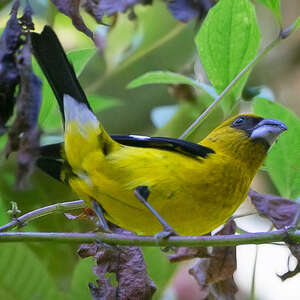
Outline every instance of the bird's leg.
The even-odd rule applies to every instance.
[[[91,198],[91,201],[92,207],[97,216],[100,230],[106,232],[111,232],[105,218],[103,214],[103,210],[101,206],[95,199]]]
[[[174,229],[161,217],[155,209],[151,206],[147,200],[150,194],[149,190],[147,186],[139,186],[135,189],[134,193],[135,195],[143,205],[147,207],[149,211],[153,214],[163,227],[163,231],[156,234],[155,237],[159,239],[163,239],[173,235],[178,235]]]

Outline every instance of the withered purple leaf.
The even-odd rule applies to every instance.
[[[209,266],[207,272],[207,283],[218,282],[230,278],[233,274],[236,269],[236,246],[221,246],[219,247],[214,247],[212,252]],[[236,225],[234,221],[230,220],[224,227],[224,228],[216,234],[221,235],[227,235],[234,234],[236,229]]]
[[[86,11],[90,14],[95,18],[97,22],[102,23],[102,18],[106,15],[110,16],[118,12],[125,12],[129,9],[132,9],[135,5],[140,4],[146,5],[148,4],[152,4],[152,0],[113,0],[115,1],[107,0],[89,0],[91,1],[86,1],[83,5]]]
[[[34,25],[32,21],[32,16],[33,12],[31,7],[28,1],[27,3],[24,10],[23,16],[20,19],[19,17],[19,22],[22,27],[23,31],[27,31],[34,30]]]
[[[234,300],[235,298],[235,294],[237,293],[238,289],[232,277],[227,279],[219,282],[214,283],[209,285],[210,289],[211,297],[210,299],[220,300],[218,299]]]
[[[174,17],[180,21],[185,22],[187,22],[195,18],[199,19],[204,17],[207,13],[210,8],[214,5],[214,1],[210,0],[167,0],[167,4],[168,8]]]
[[[261,194],[254,191],[250,190],[248,194],[253,204],[256,208],[259,214],[269,219],[277,229],[287,228],[296,224],[298,220],[296,220],[300,209],[300,204],[291,200],[278,196],[270,194]],[[295,269],[278,276],[283,280],[290,278],[296,275],[300,272],[300,243],[287,243],[287,245],[293,255],[297,260],[297,265]]]
[[[233,274],[236,269],[236,247],[230,246],[222,246],[218,247],[214,247],[210,256],[210,258],[201,258],[195,266],[188,271],[197,281],[203,294],[203,299],[234,299],[234,294],[238,291],[233,279]],[[236,229],[235,221],[231,220],[224,226],[224,228],[216,234],[223,235],[234,234]]]
[[[300,204],[285,198],[279,196],[268,194],[261,194],[254,191],[250,190],[248,194],[253,204],[256,208],[259,214],[269,219],[274,225],[277,229],[281,229],[293,225],[296,215],[300,208]]]
[[[207,251],[207,248],[205,247],[179,247],[176,252],[175,254],[171,254],[167,255],[168,258],[171,263],[175,263],[191,259],[196,258],[210,257],[210,256]]]
[[[56,6],[59,11],[71,18],[73,25],[80,31],[84,33],[92,39],[93,39],[93,34],[91,30],[86,26],[81,16],[79,11],[80,7],[80,0],[52,0],[53,4]]]
[[[9,132],[9,137],[6,149],[6,153],[7,157],[12,151],[18,151],[17,155],[18,161],[17,180],[16,182],[18,187],[24,187],[27,178],[30,174],[33,168],[38,153],[39,139],[39,132],[37,124],[41,100],[41,80],[33,73],[31,61],[30,42],[30,37],[28,34],[26,43],[23,47],[18,56],[17,66],[20,76],[20,89],[17,98],[17,115]]]
[[[117,247],[105,245],[98,243],[88,245],[86,244],[81,246],[78,253],[81,257],[93,256],[97,262],[97,266],[94,267],[94,272],[98,277],[97,283],[98,287],[92,284],[89,285],[92,296],[94,300],[111,299],[151,299],[156,287],[148,275],[142,252],[140,248],[135,246],[127,247]],[[114,273],[118,284],[117,288],[113,285],[106,276],[107,273]],[[121,229],[117,229],[115,232],[125,234],[133,234]]]
[[[22,30],[17,18],[17,14],[19,5],[19,1],[16,1],[13,6],[11,11],[11,15],[1,36],[0,41],[0,129],[3,134],[6,130],[5,129],[5,125],[8,120],[12,115],[15,102],[15,97],[14,95],[16,87],[19,82],[19,72],[17,68],[16,61],[16,52],[22,43],[21,36]]]
[[[194,277],[198,284],[200,288],[201,294],[201,299],[198,300],[200,300],[209,299],[206,297],[208,297],[210,293],[210,289],[209,286],[206,281],[206,277],[208,266],[209,268],[210,260],[207,258],[200,258],[196,265],[195,265],[190,269],[189,270],[189,274],[190,274]]]

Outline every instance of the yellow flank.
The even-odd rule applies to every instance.
[[[225,222],[233,213],[246,197],[251,181],[265,158],[267,150],[261,143],[253,143],[244,131],[230,128],[233,118],[222,124],[209,134],[200,144],[211,148],[216,152],[209,154],[206,158],[194,157],[175,152],[151,148],[132,147],[121,145],[111,139],[101,126],[94,126],[88,122],[80,124],[74,120],[66,123],[65,140],[65,149],[66,157],[76,176],[71,177],[69,183],[81,198],[89,203],[91,197],[97,200],[103,208],[108,219],[119,226],[140,234],[152,235],[162,230],[161,226],[154,216],[140,203],[134,195],[134,190],[137,186],[144,185],[149,187],[150,193],[148,201],[179,235],[200,235],[209,232]]]

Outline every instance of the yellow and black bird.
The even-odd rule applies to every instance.
[[[265,119],[253,114],[241,114],[226,121],[211,132],[201,143],[197,144],[171,138],[136,136],[110,136],[103,127],[91,110],[85,95],[77,80],[75,73],[64,52],[55,34],[50,27],[46,26],[41,34],[33,33],[32,38],[33,51],[54,92],[64,119],[64,144],[57,144],[41,147],[41,156],[38,161],[38,166],[53,177],[68,183],[78,196],[90,204],[96,201],[103,209],[105,217],[114,224],[137,233],[151,235],[161,231],[162,226],[156,217],[160,217],[180,235],[200,235],[212,231],[228,219],[246,197],[252,180],[263,162],[271,145],[286,128],[282,122],[271,119]],[[159,216],[155,216],[151,211],[151,207],[155,209]]]

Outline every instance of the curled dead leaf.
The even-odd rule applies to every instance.
[[[274,225],[278,229],[286,228],[291,225],[296,221],[295,219],[297,211],[300,209],[300,205],[293,201],[279,196],[268,194],[262,194],[258,193],[251,189],[248,194],[253,204],[257,210],[260,215],[265,217],[269,219]]]
[[[236,247],[230,246],[221,246],[219,247],[215,247],[214,246],[209,258],[201,258],[196,265],[189,270],[189,273],[195,278],[199,285],[201,290],[205,292],[203,295],[203,299],[224,299],[228,300],[235,299],[235,293],[237,292],[237,288],[233,278],[233,274],[236,269]],[[231,220],[224,226],[224,228],[216,234],[223,235],[234,234],[236,229],[235,221]]]
[[[80,14],[80,0],[52,0],[53,4],[56,6],[59,11],[71,18],[73,25],[80,31],[84,33],[92,39],[93,39],[93,34],[91,30],[86,26]]]
[[[13,6],[11,11],[11,15],[1,36],[0,41],[0,131],[0,135],[6,132],[5,124],[12,115],[15,103],[15,99],[14,95],[16,87],[19,82],[19,72],[17,68],[16,59],[16,52],[19,48],[22,43],[21,37],[22,29],[17,17],[19,3],[20,2],[16,1]]]
[[[93,256],[97,262],[97,266],[94,267],[94,273],[98,276],[97,285],[91,284],[89,285],[92,296],[94,300],[111,299],[151,299],[156,289],[154,284],[147,273],[146,267],[141,249],[135,246],[127,247],[124,246],[120,247],[110,246],[98,243],[92,244],[85,244],[81,246],[78,252],[81,257]],[[114,273],[117,281],[117,287],[112,284],[106,276],[107,273]],[[118,228],[115,233],[133,234],[129,232]]]
[[[207,13],[210,8],[215,4],[215,2],[211,0],[167,0],[167,4],[168,8],[174,17],[180,21],[185,22],[187,22],[195,18],[200,19],[204,17]]]

